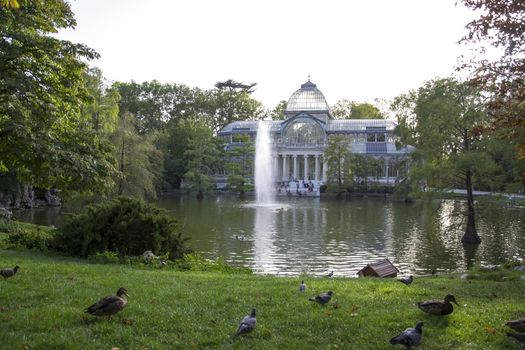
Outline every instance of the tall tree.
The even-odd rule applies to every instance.
[[[515,140],[519,159],[525,159],[525,102],[525,39],[525,2],[521,0],[462,0],[463,4],[477,13],[478,17],[466,25],[469,33],[462,39],[462,43],[471,44],[475,52],[472,59],[465,59],[461,69],[466,69],[473,72],[471,83],[488,92],[490,99],[488,108],[492,121],[493,130],[503,137]],[[494,50],[488,50],[487,45],[495,47],[499,57],[494,54]],[[485,54],[490,51],[490,55]]]
[[[372,104],[366,102],[360,103],[354,101],[350,101],[346,99],[342,99],[335,104],[331,108],[331,112],[332,116],[336,119],[384,119],[384,118],[381,112],[377,107]]]
[[[350,158],[351,160],[350,145],[348,139],[344,136],[334,136],[329,138],[327,147],[324,154],[326,158],[328,166],[328,182],[329,186],[334,187],[338,191],[342,191],[344,184],[348,185],[350,178]]]
[[[481,241],[476,229],[473,190],[473,177],[488,160],[485,152],[480,149],[481,132],[487,123],[487,115],[483,107],[483,103],[480,92],[466,84],[459,82],[452,78],[428,81],[419,90],[396,98],[393,106],[395,110],[402,111],[398,115],[399,124],[401,129],[400,135],[415,146],[422,162],[415,166],[412,175],[417,174],[429,180],[433,186],[440,187],[460,186],[467,189],[467,210],[466,214],[467,222],[462,241],[466,243],[477,243]],[[406,106],[413,106],[412,113],[406,113],[411,109]]]
[[[38,1],[34,0],[22,1],[16,6],[17,2],[11,0],[8,7],[0,7],[0,160],[2,170],[15,173],[20,181],[43,187],[55,186],[65,190],[106,190],[111,186],[106,177],[115,170],[112,163],[111,150],[98,136],[91,126],[80,114],[80,108],[87,95],[83,80],[87,61],[99,56],[93,50],[85,46],[58,39],[50,34],[64,28],[73,28],[76,24],[68,2],[61,0]]]
[[[227,150],[226,155],[228,159],[227,167],[229,176],[228,179],[228,188],[233,192],[239,193],[240,197],[244,197],[246,191],[250,190],[254,187],[250,184],[249,177],[253,175],[254,160],[255,150],[254,143],[250,136],[245,134],[235,135],[235,143]]]
[[[188,143],[188,147],[184,154],[188,160],[188,170],[184,176],[184,182],[185,188],[196,195],[198,199],[202,199],[205,193],[210,192],[213,187],[211,175],[216,172],[221,167],[220,163],[222,158],[222,154],[219,140],[214,137],[210,129],[203,125],[196,124],[194,132]]]

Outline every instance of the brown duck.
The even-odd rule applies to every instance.
[[[525,318],[520,318],[522,319],[515,320],[511,320],[506,322],[506,325],[512,329],[517,332],[525,332]]]
[[[443,300],[433,300],[421,302],[417,303],[418,307],[424,312],[431,315],[447,315],[453,313],[453,307],[451,301],[458,305],[453,295],[448,294]]]
[[[126,288],[120,287],[115,296],[107,296],[101,299],[89,307],[85,309],[85,312],[95,316],[111,316],[121,311],[126,307],[128,302],[126,297],[128,296]]]

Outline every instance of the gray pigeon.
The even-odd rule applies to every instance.
[[[306,285],[303,280],[300,285],[299,290],[300,292],[304,292],[306,289]]]
[[[15,267],[11,269],[12,268],[8,268],[6,269],[0,270],[0,275],[7,279],[8,278],[14,276],[17,272],[19,268],[19,266],[15,266]]]
[[[323,293],[314,297],[309,298],[309,301],[314,301],[322,305],[324,305],[329,302],[331,298],[333,293],[332,291],[327,291],[329,292]]]
[[[332,270],[331,272],[327,274],[327,277],[332,277],[334,273]]]
[[[251,332],[255,327],[256,325],[256,309],[252,308],[251,314],[244,317],[242,320],[236,333],[236,336],[247,333]]]
[[[413,277],[411,274],[410,276],[401,278],[397,280],[404,284],[408,286],[409,285],[413,282]]]
[[[394,345],[399,344],[404,345],[408,349],[414,346],[418,346],[421,342],[422,336],[422,329],[423,323],[419,321],[414,328],[409,328],[405,329],[402,333],[394,337],[390,340],[390,344]]]

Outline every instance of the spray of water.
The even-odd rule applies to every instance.
[[[270,134],[269,129],[269,124],[262,120],[258,122],[255,155],[255,187],[257,203],[260,204],[269,204],[273,202],[273,196],[272,173],[271,150]]]

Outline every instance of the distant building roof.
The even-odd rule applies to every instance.
[[[315,83],[314,85],[309,79],[307,83],[302,84],[300,89],[296,90],[289,99],[287,105],[286,110],[287,112],[306,111],[329,111],[329,107],[323,94],[317,87]]]
[[[364,268],[356,273],[361,277],[396,277],[399,271],[388,259],[384,259],[373,263],[367,264]]]

